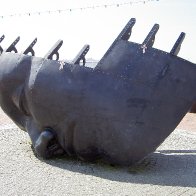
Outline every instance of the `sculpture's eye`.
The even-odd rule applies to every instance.
[[[25,96],[24,88],[25,87],[21,86],[15,90],[12,96],[13,101],[18,109],[25,115],[29,116],[30,114],[28,110],[28,108]]]

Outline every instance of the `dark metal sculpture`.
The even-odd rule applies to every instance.
[[[84,160],[95,160],[100,158],[114,164],[129,165],[142,159],[157,148],[175,128],[196,100],[196,65],[181,58],[177,57],[185,33],[181,34],[170,53],[152,48],[159,25],[156,23],[142,44],[128,42],[135,19],[131,19],[94,69],[79,65],[81,59],[85,65],[85,55],[90,46],[85,46],[71,63],[60,61],[58,50],[62,44],[60,39],[44,58],[25,55],[30,52],[33,56],[32,47],[35,43],[29,45],[25,54],[11,53],[11,51],[17,52],[15,46],[18,39],[6,51],[2,51],[0,58],[0,103],[3,110],[20,128],[27,131],[37,154],[42,157],[46,158],[65,153],[71,156],[76,156]],[[52,60],[55,54],[57,60]]]
[[[196,113],[196,101],[192,106],[190,110],[191,113]]]

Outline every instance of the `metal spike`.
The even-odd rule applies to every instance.
[[[99,65],[95,67],[98,68],[100,64],[101,65],[103,61],[103,60],[108,54],[119,40],[128,40],[130,38],[132,31],[132,29],[136,21],[136,19],[135,18],[131,18],[129,21],[117,37],[110,47],[99,62],[98,64]]]
[[[20,36],[18,36],[15,40],[6,50],[6,52],[10,52],[15,51],[13,52],[17,53],[17,50],[15,46],[16,46],[16,45],[19,41],[20,40]]]
[[[177,56],[180,50],[181,46],[182,43],[185,37],[185,33],[183,32],[181,32],[181,33],[174,45],[171,51],[170,50],[170,54]]]
[[[3,34],[0,39],[0,44],[2,42],[5,37]],[[4,52],[3,51],[3,49],[0,45],[0,53]]]
[[[146,48],[154,46],[153,45],[155,40],[155,36],[157,32],[159,29],[159,24],[155,24],[145,39],[142,44],[142,46],[145,46]]]
[[[85,56],[89,50],[90,49],[90,45],[84,45],[83,47],[77,55],[72,62],[72,63],[76,65],[77,63],[79,66],[81,59],[84,67],[85,64],[86,62]]]
[[[5,37],[3,34],[0,39],[0,44],[2,42]]]
[[[31,54],[33,57],[35,54],[34,49],[33,51],[33,46],[36,44],[37,40],[37,39],[36,37],[33,41],[27,48],[23,53],[24,54],[32,53]]]
[[[58,40],[55,44],[49,51],[45,56],[44,58],[51,59],[52,60],[53,59],[53,55],[56,55],[56,59],[54,60],[59,60],[59,55],[58,51],[62,45],[63,44],[63,40]]]
[[[131,18],[130,20],[121,32],[117,38],[119,40],[120,39],[124,40],[128,40],[130,38],[132,31],[132,29],[136,21],[136,19],[135,18]]]

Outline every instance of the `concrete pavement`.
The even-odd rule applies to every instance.
[[[0,195],[4,196],[11,195],[53,195],[57,196],[64,195],[147,195],[196,195],[196,133],[179,130],[175,130],[162,145],[158,148],[156,152],[149,156],[140,164],[131,168],[121,168],[109,166],[102,163],[92,164],[94,163],[87,163],[65,157],[51,160],[44,161],[37,158],[33,153],[30,140],[27,134],[19,129],[12,123],[0,126]]]

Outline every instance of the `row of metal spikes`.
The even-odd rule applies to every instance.
[[[136,21],[136,19],[135,18],[131,18],[129,21],[120,33],[108,50],[102,59],[104,59],[104,58],[115,45],[117,41],[121,39],[124,40],[128,40],[130,38],[132,31],[132,29]],[[141,46],[142,50],[143,48],[143,53],[145,53],[145,50],[148,48],[153,46],[155,40],[155,36],[157,32],[159,29],[159,24],[155,24],[152,28],[143,42]],[[182,43],[185,37],[185,33],[183,32],[181,32],[181,33],[174,45],[171,51],[170,50],[170,54],[175,55],[177,56],[180,50],[181,46]]]
[[[131,35],[132,29],[136,21],[135,17],[130,19],[130,20],[123,29],[113,43],[100,61],[108,54],[115,45],[118,40],[127,40],[127,42]],[[159,28],[159,24],[155,24],[152,28],[140,47],[143,49],[143,53],[145,53],[145,52],[148,48],[153,46],[155,40],[155,36]],[[62,45],[63,44],[63,40],[58,40],[45,56],[44,58],[53,60],[55,55],[56,56],[55,60],[59,60],[59,55],[58,51]],[[83,65],[85,65],[85,56],[91,47],[88,45],[84,45],[84,46],[77,55],[72,62],[72,63],[76,64],[80,64],[81,60]],[[170,54],[174,55],[178,55],[182,43],[185,37],[185,33],[183,32],[182,32],[170,52]],[[33,47],[37,42],[37,38],[36,37],[31,44],[27,47],[23,54],[28,54],[30,53],[33,57],[35,54]],[[6,52],[10,52],[15,51],[13,52],[17,53],[16,45],[19,41],[21,37],[17,37],[15,41],[4,51]],[[5,37],[4,34],[0,39],[0,43]],[[3,51],[2,47],[0,45],[0,53],[4,52]]]
[[[54,60],[59,60],[59,55],[58,51],[62,45],[63,44],[63,40],[58,40],[55,44],[48,52],[48,53],[43,57],[47,59]],[[72,61],[73,64],[80,64],[85,65],[86,61],[85,56],[89,50],[90,48],[90,46],[88,45],[84,45],[82,49],[80,51]],[[37,38],[35,38],[31,43],[22,53],[27,55],[28,54],[35,56],[35,51],[34,53],[33,47],[36,43],[37,42]],[[20,40],[20,36],[18,36],[15,40],[5,51],[6,52],[13,52],[17,53],[16,45],[19,41]],[[2,42],[5,37],[3,34],[0,39],[0,43]],[[0,45],[0,53],[2,53],[4,51],[2,47]],[[54,59],[54,56],[56,56],[56,58]]]

